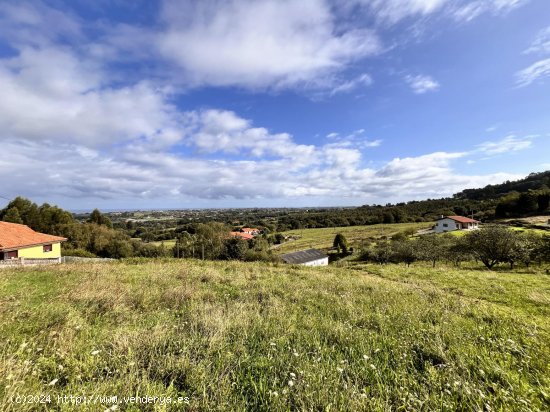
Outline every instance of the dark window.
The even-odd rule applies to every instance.
[[[43,252],[51,252],[52,250],[52,246],[51,244],[49,245],[44,245],[43,248]]]
[[[8,259],[17,259],[18,257],[18,251],[16,250],[14,251],[6,252],[5,254],[5,258]]]
[[[444,223],[443,226],[444,227],[448,227],[448,224]]]

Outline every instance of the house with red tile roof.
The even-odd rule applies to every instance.
[[[252,228],[244,227],[241,230],[241,232],[246,233],[252,235],[256,235],[260,233],[260,229],[256,228]]]
[[[479,221],[469,218],[461,216],[441,216],[441,218],[437,220],[434,229],[436,233],[440,233],[453,231],[460,230],[473,230],[478,229]]]
[[[22,258],[31,259],[53,259],[61,257],[61,242],[68,240],[65,238],[37,232],[25,225],[5,222],[0,221],[0,260],[6,260]]]
[[[242,232],[230,232],[230,235],[233,237],[238,237],[245,240],[253,239],[255,237],[251,234]]]

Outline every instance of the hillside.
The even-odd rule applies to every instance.
[[[309,268],[257,263],[157,260],[142,260],[100,265],[64,265],[42,268],[0,271],[0,380],[0,410],[36,410],[36,404],[15,405],[8,400],[14,394],[42,394],[51,396],[50,408],[74,411],[74,405],[57,403],[57,395],[79,394],[109,396],[118,395],[121,410],[154,410],[154,405],[122,404],[124,395],[188,397],[189,405],[165,405],[166,410],[389,410],[546,410],[550,404],[550,284],[542,269],[501,272],[443,267],[433,270],[424,265],[402,266],[356,265],[347,267]],[[112,405],[82,404],[78,410],[103,410]]]

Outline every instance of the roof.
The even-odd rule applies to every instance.
[[[258,231],[259,233],[259,229],[255,228],[251,228],[245,227],[241,229],[241,231],[246,232],[254,231]]]
[[[281,256],[282,259],[285,263],[298,264],[309,262],[329,257],[325,253],[319,250],[315,249],[309,249],[305,250],[291,253],[285,254]]]
[[[36,245],[61,242],[68,240],[65,238],[36,232],[26,225],[4,222],[0,221],[0,250],[16,249]]]
[[[230,235],[234,237],[239,237],[248,240],[248,239],[252,239],[255,237],[252,235],[247,233],[237,232],[230,232]]]
[[[437,220],[441,220],[446,218],[451,219],[458,222],[463,223],[478,223],[478,221],[476,220],[465,217],[459,216],[447,216],[445,217]]]

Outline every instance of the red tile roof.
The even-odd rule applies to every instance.
[[[247,233],[239,232],[230,232],[230,235],[234,237],[239,237],[248,240],[248,239],[252,239],[255,237],[252,235]]]
[[[36,245],[66,241],[66,238],[36,232],[26,225],[3,222],[0,221],[0,250],[15,249]]]
[[[465,217],[459,216],[449,216],[445,217],[461,223],[478,223],[478,221],[476,220]]]

